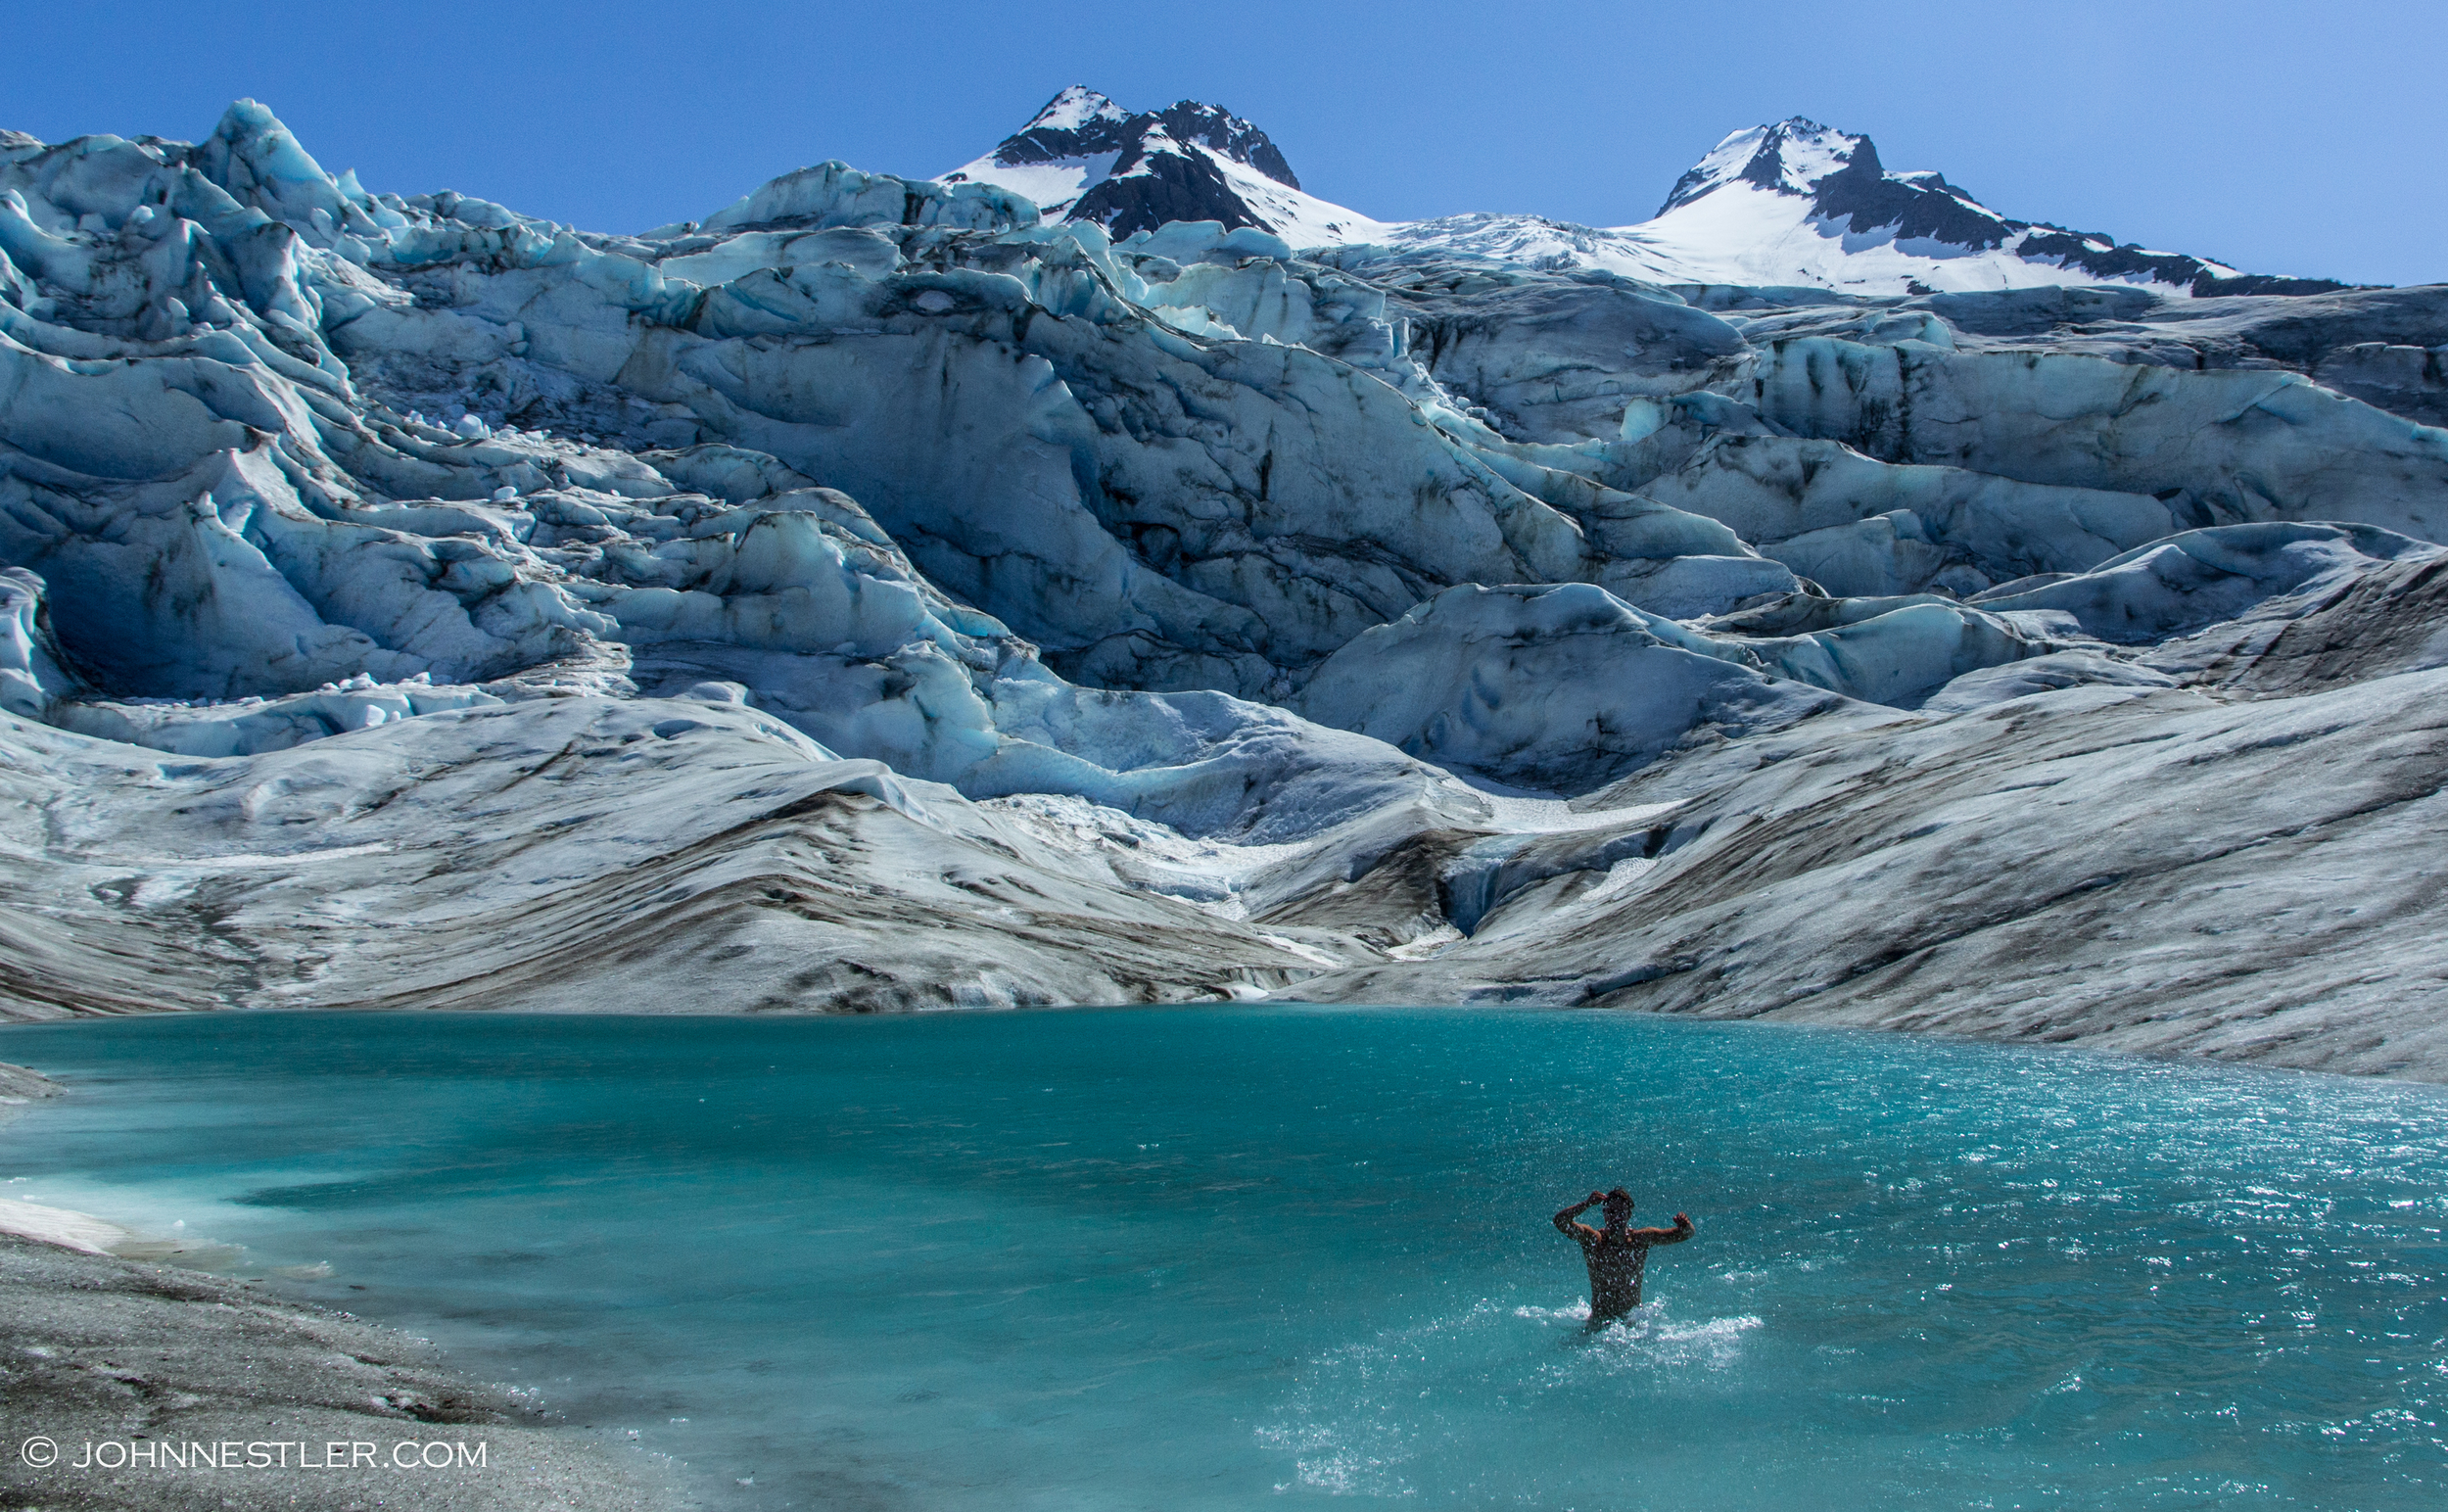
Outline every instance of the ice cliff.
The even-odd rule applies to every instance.
[[[2448,753],[2427,713],[2448,650],[2436,600],[2448,525],[2448,291],[2259,282],[2218,265],[2060,247],[1928,175],[1888,175],[1865,141],[1792,122],[1730,138],[1671,196],[1666,217],[1765,203],[1862,275],[1707,280],[1498,234],[1324,219],[1263,131],[1205,105],[1136,115],[1071,90],[990,156],[937,182],[824,165],[792,172],[699,219],[628,236],[578,230],[447,191],[401,198],[326,171],[264,107],[241,101],[204,141],[0,138],[0,782],[8,785],[0,1013],[305,1004],[828,1010],[1299,994],[1392,1001],[1541,1001],[1914,1024],[2448,1078],[2429,826]],[[1907,247],[1966,276],[1924,282],[1887,265]]]

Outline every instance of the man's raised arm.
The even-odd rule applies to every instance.
[[[1686,1213],[1677,1212],[1672,1227],[1653,1227],[1632,1231],[1629,1237],[1635,1241],[1653,1245],[1678,1243],[1690,1238],[1696,1229]]]
[[[1604,1193],[1593,1192],[1584,1200],[1562,1209],[1553,1215],[1553,1222],[1558,1231],[1573,1237],[1596,1232],[1576,1221],[1580,1213],[1604,1201]]]

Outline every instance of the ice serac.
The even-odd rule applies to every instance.
[[[1879,596],[1942,589],[1962,596],[2036,574],[2083,571],[2108,555],[2168,535],[2179,527],[2168,503],[2150,494],[2032,484],[1968,468],[1881,462],[1833,440],[1720,433],[1709,439],[1683,467],[1647,485],[1648,496],[1721,522],[1767,556],[1841,596]]]
[[[19,567],[0,568],[0,710],[40,721],[74,691],[53,640],[44,601],[45,586],[39,577]]]
[[[2270,523],[2217,527],[2183,533],[2111,558],[2087,571],[2026,586],[2010,583],[1975,598],[1980,608],[2002,613],[2038,612],[2069,615],[2088,635],[2106,642],[2152,646],[2225,623],[2290,619],[2386,563],[2437,561],[2441,547],[2366,525]]]
[[[1353,639],[1323,666],[1298,696],[1297,707],[1314,719],[1370,733],[1441,766],[1464,768],[1510,784],[1585,793],[1637,769],[1702,731],[1720,738],[1787,725],[1841,704],[1814,688],[1764,677],[1757,657],[1632,607],[1592,585],[1486,588],[1467,584]]]
[[[2059,651],[2051,631],[2080,632],[2070,616],[1984,612],[1938,596],[1834,600],[1784,595],[1777,605],[1711,622],[1711,634],[1639,609],[1589,584],[1453,588],[1395,622],[1363,633],[1323,664],[1294,704],[1312,719],[1375,735],[1426,760],[1521,787],[1577,797],[1679,750],[1787,728],[1807,718],[1839,712],[1875,719],[1879,709],[1911,708],[1967,674]]]
[[[1378,227],[1308,199],[1262,131],[1203,105],[1136,115],[1076,89],[963,175],[916,182],[829,162],[782,175],[692,222],[606,236],[447,191],[401,198],[328,172],[266,108],[241,101],[204,141],[0,138],[0,1011],[312,1005],[863,1010],[1290,994],[1387,1001],[1572,1001],[2074,1039],[2448,1079],[2428,834],[2448,604],[2448,291],[2239,286],[2210,265],[2062,254],[1931,175],[1887,173],[1865,140],[1793,122],[1729,139],[1650,226],[1604,232],[1510,217]]]
[[[2149,494],[2171,503],[2177,523],[2197,526],[2254,519],[2348,519],[2434,539],[2448,532],[2448,432],[2417,424],[2327,390],[2298,373],[2250,369],[2191,373],[2073,353],[1967,354],[1916,342],[1881,346],[1808,336],[1778,342],[1759,358],[1750,387],[1763,417],[1801,434],[1832,439],[1880,459],[1954,466],[2038,484]]]

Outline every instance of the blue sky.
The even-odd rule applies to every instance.
[[[1938,168],[1995,209],[2271,271],[2404,284],[2448,279],[2448,96],[2436,76],[2448,49],[2448,3],[2024,0],[1552,4],[1142,3],[683,4],[426,3],[415,6],[81,2],[0,7],[11,57],[0,123],[54,140],[84,132],[200,137],[235,96],[265,100],[330,168],[356,167],[367,187],[403,193],[449,187],[598,230],[630,230],[709,212],[777,172],[830,157],[871,169],[931,176],[986,150],[1066,83],[1085,82],[1137,109],[1190,97],[1227,105],[1271,132],[1310,191],[1389,220],[1486,209],[1613,225],[1648,217],[1679,172],[1729,130],[1797,114],[1873,137],[1890,168]]]

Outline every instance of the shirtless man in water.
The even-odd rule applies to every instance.
[[[1687,1214],[1676,1212],[1673,1227],[1627,1228],[1634,1204],[1627,1192],[1619,1188],[1605,1193],[1592,1192],[1584,1201],[1558,1211],[1552,1219],[1557,1229],[1581,1245],[1592,1291],[1589,1324],[1594,1328],[1624,1317],[1642,1303],[1642,1282],[1649,1246],[1683,1242],[1695,1232]],[[1575,1221],[1586,1208],[1603,1204],[1605,1226],[1602,1230]]]

